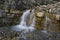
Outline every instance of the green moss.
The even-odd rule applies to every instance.
[[[35,26],[36,24],[36,29],[39,30],[43,29],[44,25],[45,18],[44,17],[38,18],[40,17],[36,17],[36,22]]]

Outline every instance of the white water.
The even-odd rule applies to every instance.
[[[28,10],[27,9],[24,13],[23,11],[23,14],[20,19],[21,20],[19,24],[14,26],[13,28],[12,26],[12,30],[17,31],[22,31],[20,35],[20,37],[24,39],[25,40],[26,40],[27,33],[29,33],[35,30],[34,25],[35,27],[35,23],[34,19],[35,21],[34,14],[34,8],[32,11]],[[45,25],[44,29],[41,31],[46,34],[48,33],[47,30],[47,24],[49,20],[50,22],[50,20],[46,15]],[[28,19],[28,24],[27,22]]]
[[[34,8],[30,13],[30,10],[25,10],[27,11],[23,12],[23,14],[21,18],[20,24],[19,25],[15,25],[12,29],[12,30],[19,31],[24,31],[22,30],[27,31],[25,30],[29,31],[33,31],[35,28],[34,27],[35,23],[34,18]],[[29,19],[28,23],[30,23],[29,26],[27,25],[26,20],[28,20]]]
[[[23,14],[20,20],[21,20],[19,24],[20,25],[14,25],[16,26],[12,27],[12,30],[17,31],[22,31],[20,35],[20,37],[24,39],[25,40],[26,40],[26,36],[28,32],[29,33],[35,30],[34,25],[35,27],[35,23],[34,19],[35,21],[34,14],[34,8],[32,11],[28,10],[27,9],[24,13],[23,11]],[[28,20],[28,24],[27,22]]]
[[[47,33],[47,30],[51,28],[47,27],[49,26],[48,23],[49,25],[49,21],[51,21],[46,15],[45,22],[45,26],[42,31],[42,32]]]
[[[26,20],[29,14],[30,14],[30,10],[28,10],[22,13],[24,14],[22,15],[20,25],[24,26],[28,25],[26,23]]]

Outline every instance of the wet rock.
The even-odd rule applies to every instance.
[[[56,14],[60,15],[60,8],[57,8],[56,10]]]
[[[58,2],[54,4],[58,7],[56,8],[60,8],[60,2]]]
[[[39,17],[43,17],[44,13],[43,12],[39,12],[35,14],[37,15],[35,16]]]
[[[47,37],[48,39],[48,34],[45,33],[41,31],[34,31],[36,32],[32,32],[30,38],[28,35],[27,40],[48,40]]]
[[[56,15],[56,20],[60,20],[60,15]]]
[[[35,17],[36,15],[35,19],[39,21],[36,21],[36,24],[37,26],[42,24],[44,24],[40,22],[45,18],[43,17],[42,16],[40,13],[42,12],[42,14],[45,13],[43,14],[47,16],[44,17],[48,16],[47,17],[52,21],[48,22],[47,26],[49,23],[48,29],[50,25],[51,27],[49,28],[53,31],[54,31],[58,32],[60,24],[59,26],[60,22],[59,23],[60,18],[59,14],[60,16],[59,12],[60,14],[60,8],[56,5],[59,5],[59,1],[58,3],[50,4],[43,6],[45,5],[43,5],[36,7],[36,12],[35,10],[36,14]],[[41,19],[42,19],[42,20],[41,21]],[[52,28],[52,26],[53,26],[53,27]]]
[[[37,12],[35,16],[35,20],[36,18],[35,22],[36,22],[35,26],[39,31],[39,29],[43,29],[44,25],[43,27],[44,24],[45,16],[43,12]],[[43,25],[42,26],[42,24],[43,24]]]

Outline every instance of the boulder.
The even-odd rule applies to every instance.
[[[37,30],[42,30],[44,26],[44,24],[45,16],[43,12],[38,12],[37,14],[36,12],[35,19],[35,23],[36,21],[35,26]]]

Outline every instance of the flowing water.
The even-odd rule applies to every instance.
[[[51,21],[46,15],[45,20],[44,26],[45,24],[45,26],[42,31],[44,33],[48,33],[47,29],[48,30],[51,29],[47,26],[49,26],[49,23],[47,22]]]
[[[33,32],[35,30],[34,25],[35,27],[35,20],[34,16],[35,18],[34,13],[34,9],[32,10],[28,10],[24,11],[20,19],[21,20],[19,24],[12,27],[12,30],[17,31],[22,31],[19,37],[23,38],[22,39],[22,40],[26,40],[26,35],[29,33]],[[45,34],[48,34],[47,29],[48,20],[49,21],[51,20],[46,16],[45,22],[45,26],[41,32]],[[48,29],[49,29],[49,28],[48,27]]]
[[[31,32],[35,30],[34,26],[35,24],[35,23],[34,19],[35,21],[34,16],[34,8],[31,12],[31,10],[27,10],[24,12],[23,13],[22,17],[19,19],[21,20],[19,24],[20,25],[14,25],[16,26],[12,27],[12,30],[17,31],[22,31],[21,35],[19,36],[22,38],[26,39],[26,37],[27,33]]]

